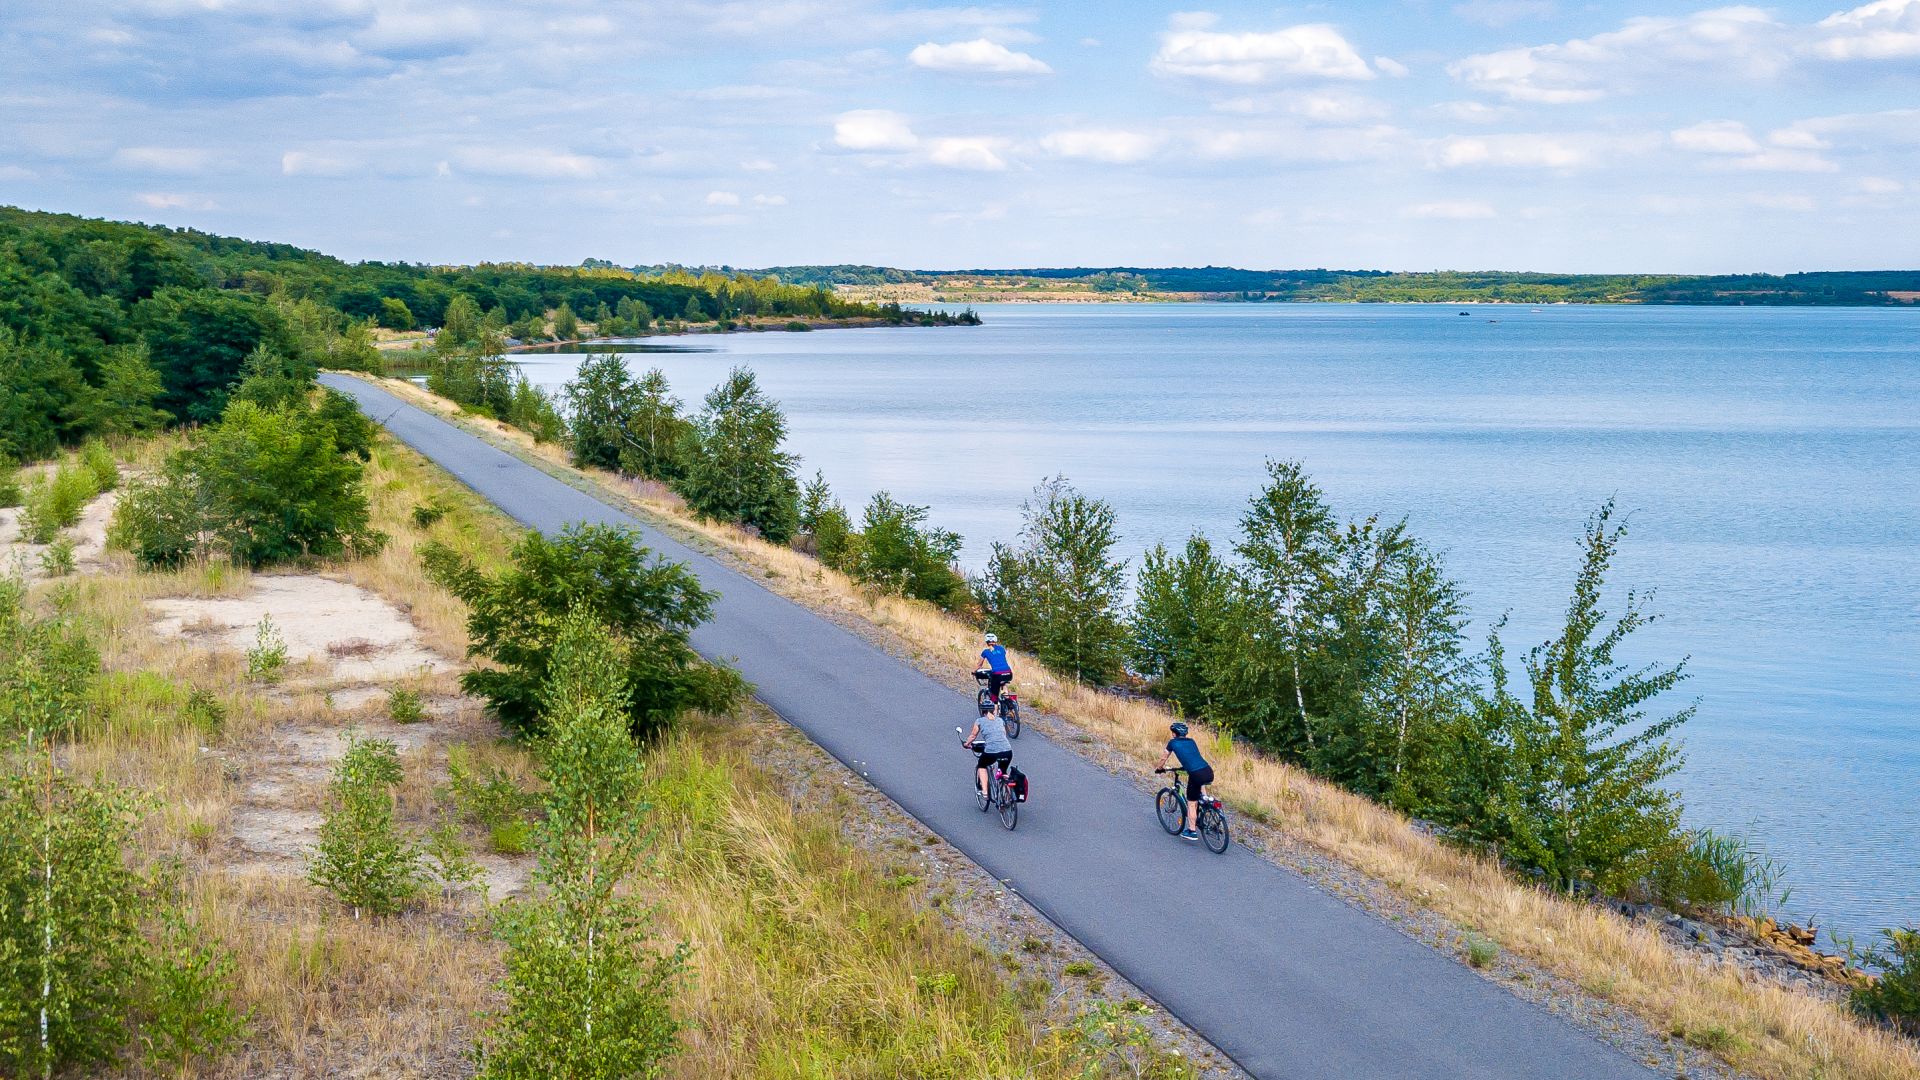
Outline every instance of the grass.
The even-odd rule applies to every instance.
[[[1899,1037],[1861,1023],[1836,1004],[1806,993],[1747,978],[1738,967],[1703,962],[1668,945],[1654,930],[1519,881],[1488,858],[1444,845],[1415,828],[1405,816],[1250,750],[1238,750],[1217,768],[1216,789],[1239,809],[1354,867],[1462,927],[1473,927],[1500,948],[1582,986],[1607,988],[1606,998],[1635,1012],[1653,1031],[1722,1029],[1711,1050],[1735,1067],[1770,1080],[1820,1075],[1879,1080],[1910,1078],[1920,1069],[1920,1053]],[[767,544],[733,527],[693,520],[670,491],[598,471],[570,470],[559,447],[535,446],[531,438],[495,422],[455,420],[524,457],[614,498],[654,521],[757,568],[769,586],[806,605],[853,615],[898,637],[931,671],[951,673],[971,670],[977,629],[921,602],[875,593],[792,549]],[[1146,766],[1161,756],[1168,716],[1155,705],[1102,695],[1056,675],[1028,656],[1019,660],[1024,699],[1071,722]],[[382,388],[448,417],[456,408],[408,383],[386,379]]]

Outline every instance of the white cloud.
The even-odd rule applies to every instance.
[[[1245,129],[1201,129],[1185,135],[1194,155],[1209,162],[1260,161],[1276,163],[1332,164],[1382,160],[1395,154],[1405,143],[1404,133],[1389,124],[1358,127],[1308,127],[1296,125],[1279,125]]]
[[[1816,55],[1833,60],[1878,60],[1920,57],[1920,0],[1878,0],[1860,7],[1830,15],[1817,25],[1826,35],[1812,46]]]
[[[171,210],[175,209],[208,210],[215,208],[215,204],[202,196],[178,193],[147,192],[136,194],[135,198],[141,204],[152,209]]]
[[[1382,56],[1376,56],[1373,61],[1375,68],[1381,73],[1391,77],[1400,78],[1408,77],[1410,73],[1409,68],[1400,62],[1391,58]]]
[[[1443,139],[1434,147],[1432,163],[1444,168],[1473,167],[1502,167],[1571,170],[1598,164],[1613,157],[1640,149],[1638,140],[1581,135],[1535,134],[1496,134],[1481,136],[1454,136]]]
[[[1759,171],[1820,173],[1838,171],[1839,166],[1815,153],[1800,150],[1769,148],[1743,158],[1736,159],[1731,163],[1738,168]]]
[[[913,148],[919,141],[908,125],[906,117],[888,110],[856,110],[841,114],[835,121],[834,143],[845,149],[863,151],[900,151]]]
[[[754,172],[768,172],[777,171],[777,165],[772,161],[762,158],[756,158],[740,162],[740,167],[743,171]]]
[[[945,44],[923,43],[912,50],[908,57],[913,64],[924,69],[952,73],[1003,75],[1043,75],[1052,73],[1051,66],[1026,53],[1014,51],[999,43],[981,38],[975,40]]]
[[[1749,133],[1745,125],[1736,121],[1709,121],[1671,132],[1670,137],[1675,147],[1687,151],[1712,154],[1753,154],[1761,149],[1760,143]]]
[[[1904,185],[1898,181],[1890,178],[1871,176],[1861,178],[1857,183],[1858,189],[1865,194],[1874,195],[1896,195],[1905,190]]]
[[[726,206],[730,207],[740,205],[741,200],[738,194],[733,192],[716,190],[708,193],[705,197],[704,201],[707,206]]]
[[[1815,209],[1814,199],[1804,195],[1773,193],[1754,193],[1747,196],[1745,200],[1748,204],[1760,208],[1796,212],[1809,212]]]
[[[1304,24],[1269,32],[1221,33],[1206,29],[1214,23],[1175,17],[1149,67],[1155,74],[1245,85],[1301,78],[1364,80],[1376,77],[1374,72],[1336,28],[1326,24]]]
[[[212,162],[212,154],[206,149],[170,147],[125,147],[113,154],[113,164],[121,168],[140,171],[184,175],[194,175],[206,172]]]
[[[1588,38],[1473,55],[1448,65],[1448,73],[1471,87],[1513,100],[1549,104],[1567,104],[1593,101],[1647,81],[1689,71],[1720,71],[1746,77],[1767,77],[1782,71],[1790,62],[1794,31],[1758,7],[1726,7],[1679,17],[1655,16],[1630,18],[1619,29]]]
[[[1462,122],[1482,124],[1498,122],[1507,118],[1515,111],[1509,106],[1494,106],[1475,101],[1462,100],[1436,103],[1430,109],[1439,115]]]
[[[344,176],[360,168],[360,163],[351,158],[305,151],[288,151],[282,154],[281,167],[282,175],[295,176],[302,175],[328,177]]]
[[[1404,212],[1406,216],[1414,218],[1442,220],[1483,220],[1498,217],[1498,212],[1490,204],[1475,200],[1441,200],[1407,207]]]
[[[601,171],[601,163],[598,159],[574,153],[538,148],[526,149],[500,146],[467,148],[457,152],[453,158],[464,171],[485,175],[539,179],[572,179],[591,178]]]
[[[784,195],[774,194],[756,194],[753,198],[754,204],[762,206],[782,206],[787,205],[788,201]]]
[[[978,171],[1000,171],[1006,169],[1007,164],[997,151],[998,140],[975,137],[944,137],[931,140],[928,149],[928,160],[934,164],[950,168]]]
[[[1160,137],[1152,134],[1120,130],[1098,129],[1057,131],[1040,139],[1041,148],[1055,157],[1119,164],[1135,163],[1150,158],[1161,143]]]

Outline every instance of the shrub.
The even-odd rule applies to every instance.
[[[962,542],[958,533],[926,525],[929,508],[896,502],[887,491],[876,492],[864,511],[863,528],[844,561],[853,577],[893,592],[928,601],[950,610],[965,603],[969,597],[966,580],[952,567]],[[832,520],[834,506],[818,515],[814,525],[826,524],[830,534],[839,524]]]
[[[435,496],[425,503],[415,505],[410,512],[410,517],[416,527],[423,529],[429,528],[445,517],[451,507],[439,496]]]
[[[246,653],[248,679],[258,682],[271,682],[277,680],[288,660],[288,648],[283,636],[273,622],[270,615],[265,615],[256,627],[256,642]]]
[[[112,1062],[128,1039],[127,1021],[136,1004],[146,966],[140,919],[146,909],[141,880],[123,854],[140,818],[138,801],[114,787],[77,782],[46,757],[12,752],[0,764],[0,902],[0,1073],[21,1077]]]
[[[0,578],[0,737],[31,731],[42,737],[71,730],[92,712],[92,694],[101,672],[101,658],[92,641],[77,624],[60,612],[45,618],[36,617],[26,608],[24,587],[16,579]]]
[[[118,485],[120,477],[119,467],[108,447],[100,440],[92,440],[84,445],[80,457],[80,463],[88,475],[95,493],[111,491]]]
[[[492,849],[495,853],[508,856],[517,856],[525,854],[532,847],[533,833],[531,825],[522,819],[502,822],[492,827],[489,834],[489,841]]]
[[[426,717],[420,692],[406,688],[394,688],[388,695],[387,709],[390,719],[399,724],[410,724],[422,721]]]
[[[1920,1035],[1920,928],[1883,929],[1884,947],[1868,950],[1864,956],[1865,963],[1878,969],[1877,978],[1872,984],[1855,990],[1851,996],[1851,1006],[1863,1015],[1875,1018],[1913,1035]]]
[[[786,432],[786,419],[779,406],[759,388],[752,371],[736,367],[704,400],[704,408],[693,421],[686,472],[678,487],[691,509],[702,517],[750,526],[771,543],[785,544],[797,529],[799,490],[793,474],[796,459],[781,448]]]
[[[550,672],[556,626],[570,610],[579,607],[608,625],[618,637],[625,667],[624,712],[635,735],[647,736],[664,729],[689,708],[723,713],[744,689],[737,673],[704,663],[688,644],[688,632],[710,615],[712,598],[684,566],[653,559],[631,531],[598,525],[570,528],[555,539],[531,532],[512,549],[511,565],[494,575],[478,570],[468,559],[437,543],[422,551],[430,576],[469,605],[470,655],[485,655],[497,666],[463,673],[460,684],[469,692],[486,698],[507,727],[524,736],[538,736],[545,728],[538,701]]]
[[[394,790],[402,778],[397,746],[390,740],[353,737],[332,778],[327,811],[309,867],[309,880],[330,891],[358,917],[363,909],[375,915],[392,914],[418,895],[422,883],[421,858],[417,844],[398,830],[394,810]]]
[[[802,321],[796,320],[791,320],[785,324],[785,330],[789,332],[807,332],[812,329],[810,325]]]
[[[1655,896],[1668,907],[1690,907],[1762,917],[1785,901],[1790,890],[1782,889],[1783,870],[1779,863],[1757,851],[1745,837],[1721,834],[1708,828],[1689,833],[1655,869],[1648,881]]]
[[[107,533],[108,546],[127,552],[144,567],[176,567],[205,554],[211,542],[211,514],[204,491],[181,463],[173,462],[158,479],[142,479],[131,482],[118,503]]]
[[[1494,963],[1500,952],[1499,944],[1479,934],[1469,934],[1466,940],[1466,959],[1469,966],[1478,969],[1486,968]]]
[[[146,966],[146,1000],[140,1035],[146,1066],[184,1076],[193,1061],[215,1059],[246,1034],[250,1015],[234,1009],[229,997],[235,960],[230,953],[202,942],[197,928],[176,905],[162,907],[159,933]]]
[[[477,888],[484,896],[485,884],[481,881],[482,870],[462,840],[458,824],[451,820],[444,820],[429,832],[421,850],[430,873],[441,882],[443,899],[462,891]]]
[[[580,608],[560,620],[550,680],[542,687],[548,734],[542,744],[541,776],[547,786],[537,877],[549,890],[541,900],[511,905],[499,922],[508,947],[503,992],[507,1002],[481,1049],[482,1077],[568,1076],[581,1078],[658,1076],[661,1062],[675,1051],[679,1024],[671,1013],[671,999],[684,967],[685,946],[658,954],[647,943],[651,912],[621,884],[640,866],[648,847],[642,764],[628,730],[624,681],[628,662],[609,631]]]
[[[534,801],[504,768],[497,765],[482,769],[473,765],[466,747],[455,746],[448,750],[449,791],[459,812],[473,822],[489,829],[494,829],[504,824],[522,821]]]
[[[41,555],[40,561],[43,570],[51,577],[62,577],[72,574],[76,568],[75,549],[76,545],[72,538],[63,536],[55,539]]]
[[[16,463],[4,454],[0,454],[0,509],[11,508],[21,505],[24,495],[18,476],[18,469]]]
[[[76,524],[85,505],[97,494],[91,474],[82,466],[61,465],[50,478],[40,477],[27,490],[20,522],[24,533],[31,542],[38,544],[50,543],[60,530]]]

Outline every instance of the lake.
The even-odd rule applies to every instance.
[[[627,357],[636,370],[658,365],[692,405],[735,364],[750,365],[791,418],[791,446],[855,511],[875,489],[932,508],[931,520],[966,536],[965,562],[977,569],[990,542],[1016,533],[1021,501],[1038,480],[1058,472],[1117,508],[1126,557],[1198,530],[1229,544],[1267,458],[1301,459],[1342,514],[1405,518],[1467,588],[1478,624],[1511,611],[1506,641],[1514,654],[1549,635],[1567,601],[1584,517],[1611,495],[1630,516],[1612,584],[1652,591],[1660,621],[1635,637],[1629,660],[1690,659],[1692,677],[1668,703],[1699,701],[1699,716],[1683,729],[1689,760],[1681,779],[1690,822],[1740,831],[1787,864],[1794,913],[1863,937],[1886,925],[1920,923],[1920,454],[1920,310],[1845,309],[1177,304],[1173,305],[983,305],[983,327],[875,329],[648,339],[671,350]],[[537,384],[557,390],[581,360],[578,353],[517,357]]]

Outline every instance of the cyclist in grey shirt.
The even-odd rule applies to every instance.
[[[1012,745],[1005,728],[1003,720],[994,712],[988,712],[978,717],[965,743],[977,750],[977,789],[983,793],[987,790],[989,770],[997,760],[1003,771],[1009,769],[1012,756]]]

